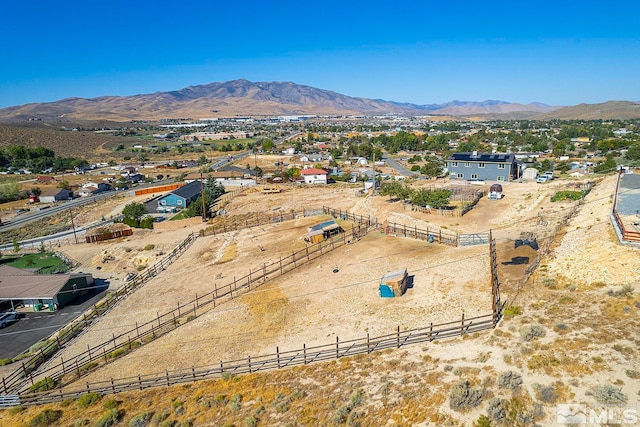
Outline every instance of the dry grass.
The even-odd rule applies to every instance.
[[[216,262],[216,264],[223,264],[229,262],[230,262],[236,259],[238,255],[238,250],[237,243],[235,242],[231,242],[225,249],[224,253],[223,254]]]

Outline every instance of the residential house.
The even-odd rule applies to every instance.
[[[200,196],[201,189],[201,185],[200,181],[193,181],[161,197],[157,201],[157,212],[174,212],[186,208]]]
[[[79,196],[84,197],[97,194],[103,192],[111,190],[111,185],[103,182],[97,183],[92,182],[84,183],[78,193]]]
[[[304,179],[305,184],[327,184],[327,178],[328,174],[325,170],[314,168],[310,168],[304,169],[299,173]]]
[[[56,177],[50,176],[41,175],[36,178],[36,183],[41,184],[50,184],[54,182],[55,182],[55,178]]]
[[[50,203],[67,200],[71,200],[73,197],[73,192],[62,188],[53,188],[44,190],[40,197],[40,202],[45,203]]]
[[[453,153],[447,160],[447,165],[450,179],[473,181],[489,181],[508,182],[520,178],[522,166],[516,159],[514,154],[496,153],[479,153],[475,151],[471,152]]]

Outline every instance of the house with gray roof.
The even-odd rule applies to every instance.
[[[197,199],[201,192],[201,184],[200,179],[189,183],[157,199],[158,208],[157,209],[158,212],[173,212],[187,208],[191,203]]]
[[[514,154],[500,153],[479,153],[475,151],[471,152],[453,153],[447,160],[447,165],[450,179],[454,180],[510,182],[520,178],[522,170],[522,164],[516,160]]]

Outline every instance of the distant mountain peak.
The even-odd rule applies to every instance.
[[[89,99],[71,98],[49,103],[36,103],[0,109],[0,121],[28,120],[35,118],[42,120],[110,120],[115,121],[148,120],[182,117],[198,118],[215,116],[258,115],[286,115],[305,114],[328,115],[360,115],[405,114],[426,115],[519,118],[535,117],[541,114],[551,114],[560,108],[536,102],[524,105],[500,100],[469,101],[455,100],[442,104],[426,104],[422,105],[348,96],[329,90],[321,89],[288,81],[283,82],[275,81],[252,82],[244,78],[234,80],[189,86],[178,90],[131,96],[103,96]],[[638,108],[637,104],[628,102],[625,106],[617,106],[617,110]]]

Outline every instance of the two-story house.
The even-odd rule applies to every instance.
[[[471,152],[453,153],[447,160],[447,165],[450,179],[473,181],[490,181],[507,182],[515,180],[519,178],[521,174],[521,163],[516,160],[514,154],[498,153],[479,153],[475,151]]]

